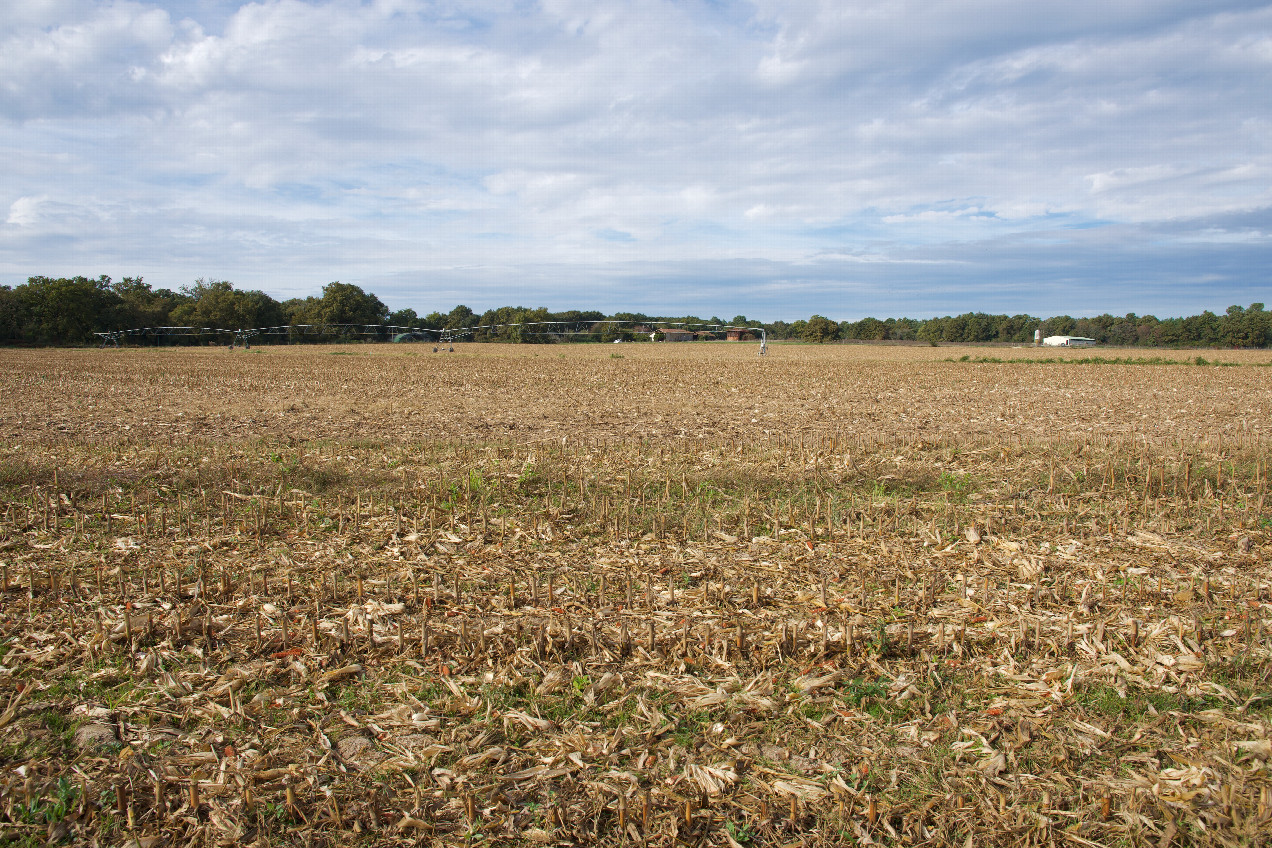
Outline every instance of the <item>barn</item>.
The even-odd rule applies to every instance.
[[[672,342],[678,342],[693,341],[695,338],[695,333],[689,330],[676,328],[660,328],[656,331],[663,335],[665,341]]]
[[[1042,339],[1042,345],[1047,346],[1076,347],[1087,347],[1096,345],[1096,340],[1091,338],[1072,336],[1050,336]]]

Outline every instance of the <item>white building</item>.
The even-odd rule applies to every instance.
[[[1048,336],[1041,341],[1044,346],[1077,347],[1087,347],[1096,345],[1096,340],[1087,337],[1067,336]]]

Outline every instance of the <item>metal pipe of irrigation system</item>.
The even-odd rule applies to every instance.
[[[130,338],[142,339],[153,333],[158,348],[164,337],[228,339],[231,347],[241,343],[246,347],[254,337],[286,336],[289,342],[304,336],[350,335],[382,338],[394,336],[434,336],[437,342],[451,342],[481,333],[493,334],[509,330],[529,330],[532,334],[559,337],[594,335],[602,335],[607,331],[596,329],[602,325],[612,331],[623,325],[631,325],[630,334],[638,327],[654,338],[662,328],[675,328],[715,334],[735,331],[759,334],[761,356],[767,352],[767,333],[763,327],[692,322],[658,322],[659,328],[650,330],[646,322],[611,319],[594,321],[547,321],[502,323],[438,329],[382,324],[299,324],[254,328],[227,329],[215,327],[170,326],[101,331],[93,333],[101,339],[101,346],[113,345],[117,347]]]

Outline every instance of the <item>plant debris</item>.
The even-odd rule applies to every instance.
[[[376,353],[328,361],[323,348],[234,356],[212,351],[2,351],[0,430],[0,832],[11,844],[204,845],[588,844],[813,845],[1256,844],[1272,824],[1272,584],[1267,486],[1272,390],[1258,370],[1115,366],[1044,375],[1052,396],[1038,399],[1038,371],[1022,363],[950,363],[864,348],[778,349],[759,363],[726,347],[633,346],[620,364],[598,350],[490,346],[437,360]],[[455,402],[421,409],[412,399],[432,395]]]

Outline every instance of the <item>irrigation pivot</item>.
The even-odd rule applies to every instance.
[[[253,339],[273,343],[318,343],[357,339],[366,341],[399,342],[423,341],[452,347],[456,341],[553,343],[634,341],[648,335],[651,341],[759,340],[759,355],[767,354],[767,336],[764,327],[690,322],[660,322],[652,329],[647,322],[608,319],[596,321],[549,321],[491,324],[439,329],[383,324],[293,324],[268,327],[233,329],[185,326],[150,327],[95,332],[103,347],[132,343],[142,346],[164,346],[214,344],[249,347]]]

